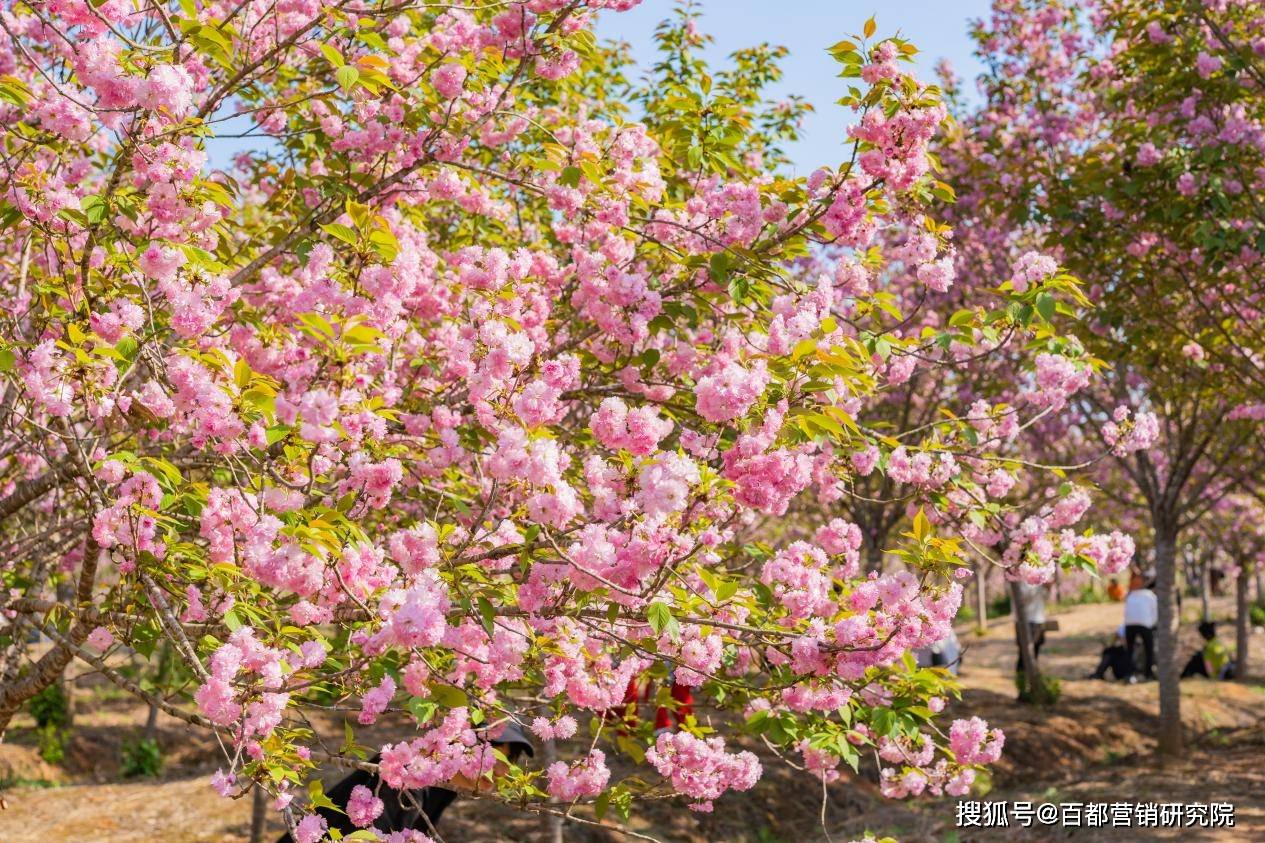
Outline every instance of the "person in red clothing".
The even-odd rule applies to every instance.
[[[685,719],[693,715],[693,700],[692,689],[675,681],[674,672],[669,668],[669,691],[672,705],[660,705],[656,707],[654,719],[655,733],[679,727]],[[644,673],[631,679],[626,689],[623,701],[624,705],[620,718],[629,730],[638,724],[640,704],[652,702],[656,697],[656,682]]]

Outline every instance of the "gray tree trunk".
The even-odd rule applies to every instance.
[[[156,704],[151,703],[149,706],[143,736],[144,740],[156,740],[157,736],[157,728],[159,709]]]
[[[1158,669],[1160,714],[1158,750],[1163,756],[1174,757],[1182,752],[1183,734],[1177,648],[1180,617],[1177,607],[1176,558],[1176,529],[1166,524],[1157,524],[1155,530],[1156,595],[1158,603],[1158,625],[1155,650]]]
[[[547,843],[563,843],[563,817],[553,814],[545,813],[543,817],[543,840]],[[552,740],[545,740],[543,744],[543,763],[546,768],[557,761],[556,743]]]
[[[976,594],[976,609],[977,619],[976,628],[981,633],[987,632],[989,626],[987,612],[988,607],[986,582],[987,568],[984,562],[978,560],[975,564]]]
[[[1211,620],[1211,609],[1210,605],[1211,591],[1211,561],[1206,555],[1200,565],[1201,619],[1206,622]]]
[[[1022,600],[1017,582],[1010,582],[1009,587],[1017,641],[1024,674],[1024,681],[1029,699],[1034,702],[1044,702],[1044,685],[1033,649],[1031,631],[1026,614],[1026,608]]]
[[[267,791],[257,784],[252,788],[252,805],[250,839],[250,843],[262,843],[266,832],[267,820]]]
[[[65,729],[70,730],[74,725],[76,700],[75,699],[75,681],[70,675],[73,664],[73,660],[63,669],[58,678],[57,682],[61,690],[65,704]],[[58,601],[69,605],[73,605],[75,594],[74,582],[67,580],[59,584],[55,592]]]
[[[1250,670],[1249,649],[1252,628],[1250,617],[1249,588],[1250,582],[1247,564],[1242,564],[1236,579],[1236,640],[1235,677],[1241,680],[1247,676]]]

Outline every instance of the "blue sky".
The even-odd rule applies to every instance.
[[[789,54],[783,65],[784,77],[775,94],[801,94],[818,109],[808,119],[802,139],[788,149],[797,169],[805,172],[823,164],[839,164],[850,113],[833,103],[846,92],[845,80],[837,78],[838,67],[824,49],[850,34],[859,32],[866,18],[875,15],[878,36],[900,34],[921,49],[915,65],[921,77],[932,79],[934,65],[941,56],[949,59],[961,77],[969,82],[981,70],[968,35],[969,20],[987,16],[990,0],[767,0],[702,0],[700,29],[716,39],[707,54],[710,61],[721,61],[734,50],[763,41],[788,47]],[[632,11],[606,15],[598,23],[598,36],[629,41],[640,64],[653,60],[652,34],[657,23],[672,14],[674,0],[646,0]]]
[[[824,49],[852,33],[859,33],[866,18],[875,15],[879,36],[899,33],[919,46],[916,67],[922,78],[933,79],[933,66],[941,56],[949,59],[963,78],[972,81],[980,66],[973,56],[967,21],[987,15],[990,0],[716,0],[702,0],[701,29],[715,37],[707,55],[715,65],[735,50],[764,41],[785,46],[791,51],[783,64],[784,78],[772,93],[776,96],[801,94],[818,109],[807,120],[801,140],[788,148],[796,170],[804,173],[824,164],[837,165],[842,157],[849,112],[833,103],[846,92],[845,80],[837,78],[838,67]],[[640,64],[653,62],[653,31],[658,22],[671,15],[674,0],[647,0],[628,13],[604,13],[598,24],[599,37],[629,41]],[[260,139],[211,138],[207,143],[212,166],[227,166],[232,152],[262,146]],[[243,119],[217,125],[220,132],[244,131],[246,124]]]

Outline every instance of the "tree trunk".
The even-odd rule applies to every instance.
[[[542,815],[543,825],[543,840],[547,843],[563,843],[563,818],[555,814],[547,813]],[[556,744],[554,740],[545,740],[543,744],[543,763],[546,769],[557,761]]]
[[[68,732],[74,726],[75,708],[74,682],[69,674],[74,663],[68,663],[57,679],[57,683],[61,691],[65,706],[65,728]],[[65,604],[73,604],[75,593],[74,585],[70,580],[66,580],[57,586],[55,593],[58,600]]]
[[[884,557],[884,553],[881,543],[876,539],[867,536],[865,539],[865,569],[866,573],[873,572],[881,572],[883,567]]]
[[[7,683],[0,688],[0,740],[2,740],[9,724],[14,716],[29,699],[59,680],[73,656],[70,650],[55,643],[35,664],[30,671],[15,681]],[[81,626],[72,627],[70,637],[74,643],[79,644],[86,638],[89,630]]]
[[[156,740],[157,734],[157,726],[159,710],[158,706],[154,703],[150,703],[143,734],[143,739],[148,740]]]
[[[1211,620],[1210,596],[1211,594],[1211,562],[1206,556],[1202,561],[1200,570],[1201,619],[1206,622]]]
[[[1249,587],[1250,582],[1247,564],[1242,564],[1236,579],[1236,640],[1235,677],[1242,680],[1248,675],[1250,669],[1249,652],[1250,637],[1252,629],[1250,617]]]
[[[267,818],[267,792],[257,784],[253,788],[250,839],[250,843],[262,843],[266,832]]]
[[[988,622],[987,611],[988,607],[987,598],[986,578],[988,570],[983,561],[976,561],[975,566],[976,590],[976,599],[977,603],[976,610],[977,617],[976,630],[982,634],[988,631]]]
[[[27,700],[58,680],[62,673],[73,658],[72,651],[62,644],[54,644],[32,667],[28,673],[15,681],[9,681],[0,686],[0,740],[1,742],[13,717]],[[99,547],[90,536],[87,542],[87,550],[80,572],[75,596],[79,605],[86,606],[90,604],[96,576]],[[66,637],[75,645],[81,644],[90,632],[90,627],[83,622],[83,618],[76,618]]]
[[[1026,614],[1026,608],[1022,602],[1018,582],[1011,582],[1009,586],[1018,647],[1020,652],[1020,658],[1023,669],[1023,683],[1021,695],[1025,687],[1029,698],[1033,702],[1043,701],[1044,684],[1041,677],[1033,649],[1031,631]]]
[[[1155,531],[1156,594],[1158,605],[1158,625],[1155,650],[1158,667],[1160,713],[1158,751],[1164,756],[1175,757],[1182,752],[1183,739],[1177,646],[1180,620],[1176,600],[1176,548],[1177,530],[1169,525],[1157,524]]]

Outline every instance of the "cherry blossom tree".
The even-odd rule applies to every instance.
[[[1252,495],[1238,493],[1219,498],[1216,504],[1198,524],[1201,545],[1224,561],[1226,574],[1234,583],[1235,606],[1236,676],[1242,680],[1251,673],[1250,645],[1252,632],[1250,595],[1253,576],[1258,571],[1265,557],[1265,536],[1261,528],[1262,521],[1261,502]]]
[[[1259,452],[1247,446],[1257,437],[1260,278],[1259,219],[1254,205],[1265,134],[1261,130],[1261,88],[1256,73],[1262,23],[1258,4],[1139,3],[1116,0],[1079,4],[1037,0],[998,0],[990,21],[977,27],[978,46],[990,69],[982,81],[985,101],[967,117],[961,145],[945,161],[960,194],[954,224],[995,261],[1033,244],[1046,248],[1084,282],[1095,312],[1066,314],[1085,325],[1081,338],[1089,354],[1109,364],[1101,387],[1084,392],[1078,402],[1083,435],[1112,447],[1132,435],[1155,443],[1114,461],[1125,483],[1114,488],[1148,513],[1160,602],[1161,749],[1179,752],[1181,732],[1176,654],[1175,569],[1178,540],[1214,499],[1259,470]],[[1137,408],[1159,417],[1122,432]]]
[[[1007,518],[1005,503],[980,495],[982,467],[995,460],[1018,416],[990,403],[971,415],[951,410],[930,435],[905,443],[858,423],[906,356],[934,370],[1009,332],[1054,343],[1044,301],[1079,295],[1049,259],[1028,259],[988,307],[969,308],[940,330],[901,331],[903,303],[866,283],[894,261],[934,291],[949,285],[950,232],[925,213],[938,191],[927,147],[946,116],[938,93],[901,69],[913,46],[864,32],[835,46],[856,116],[845,161],[793,179],[776,166],[802,105],[765,102],[778,51],[763,47],[737,54],[733,70],[714,74],[696,57],[701,37],[688,13],[659,33],[665,59],[644,83],[629,83],[622,51],[595,42],[593,15],[634,7],[636,0],[516,0],[465,5],[70,2],[8,6],[0,117],[4,129],[0,337],[0,573],[6,586],[0,725],[77,658],[152,706],[219,737],[226,755],[213,783],[225,796],[265,788],[299,841],[323,838],[319,784],[296,801],[324,763],[375,769],[390,786],[413,789],[462,778],[525,810],[603,813],[650,794],[679,793],[698,810],[760,778],[757,757],[731,746],[736,731],[758,733],[822,773],[875,753],[888,794],[964,793],[1003,741],[978,718],[940,730],[933,721],[953,687],[941,673],[916,670],[907,651],[944,637],[961,601],[962,524]],[[801,495],[844,496],[867,467],[924,490],[930,508],[900,543],[904,570],[863,577],[854,525],[832,520],[799,537],[786,513]],[[711,712],[655,736],[649,723],[612,725],[630,681],[671,671]],[[503,765],[486,738],[513,719],[547,740],[576,737],[585,749],[543,771]],[[147,692],[114,667],[123,649],[149,658],[166,641],[193,683]],[[416,738],[366,747],[357,728],[389,716],[416,722]],[[1009,562],[1047,571],[1055,555],[1024,556],[1046,538],[1033,522],[1006,549]],[[1032,383],[1079,384],[1085,361],[1036,359]],[[234,133],[260,140],[226,167],[209,162],[208,146]],[[1063,555],[1106,561],[1107,546],[1056,531]],[[348,722],[343,744],[313,731],[311,711],[342,713]],[[605,759],[616,751],[647,767],[644,774],[615,781]],[[837,250],[827,272],[804,278],[794,268],[823,248]],[[346,807],[358,826],[373,823],[372,795]],[[884,231],[925,231],[894,255]],[[37,659],[24,648],[31,628],[53,642]]]

